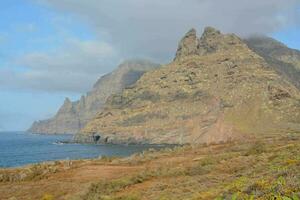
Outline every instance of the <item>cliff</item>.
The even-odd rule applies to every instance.
[[[194,29],[188,32],[180,42],[174,61],[156,70],[144,74],[133,87],[126,89],[120,94],[111,96],[105,105],[105,109],[86,125],[77,138],[103,143],[152,143],[156,144],[167,143],[218,143],[232,140],[255,137],[262,134],[272,134],[282,132],[300,131],[300,92],[287,76],[283,76],[272,63],[252,50],[244,41],[234,34],[223,34],[214,28],[208,27],[199,39]]]
[[[270,65],[275,70],[281,75],[283,76],[296,86],[300,90],[300,51],[293,49],[289,48],[285,45],[278,41],[272,38],[265,36],[253,36],[245,40],[245,41],[250,48],[265,59]]]
[[[62,106],[54,117],[50,119],[41,121],[34,122],[30,129],[27,131],[32,133],[49,134],[77,133],[80,129],[84,127],[88,121],[92,119],[102,108],[105,102],[110,95],[115,94],[121,92],[124,88],[128,87],[133,84],[147,71],[157,68],[159,65],[153,63],[145,60],[130,60],[123,63],[113,72],[102,77],[97,81],[92,90],[86,96],[82,96],[80,100],[75,102],[72,102],[67,98]]]

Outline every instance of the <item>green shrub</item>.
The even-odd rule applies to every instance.
[[[42,197],[42,200],[54,200],[54,197],[52,195],[46,194]]]
[[[267,151],[266,150],[265,144],[264,144],[260,142],[256,142],[256,143],[252,145],[244,155],[246,156],[255,155],[261,154]]]
[[[206,157],[200,160],[200,165],[204,167],[204,166],[217,164],[217,160],[214,158],[210,156],[208,157]]]
[[[145,181],[150,179],[151,177],[155,176],[152,171],[146,172],[148,171],[145,171],[131,177],[125,177],[123,178],[110,181],[102,181],[98,183],[90,185],[89,191],[86,196],[82,198],[87,200],[94,199],[98,199],[102,200],[103,199],[107,199],[104,195],[109,195],[113,193],[117,192],[125,188]],[[132,195],[130,198],[133,199]],[[128,198],[130,197],[125,197]],[[112,198],[107,198],[110,199]]]

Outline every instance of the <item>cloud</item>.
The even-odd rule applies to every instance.
[[[34,52],[23,55],[15,61],[18,65],[26,67],[24,71],[0,70],[0,86],[21,89],[27,88],[46,91],[86,92],[100,75],[109,71],[117,65],[122,58],[137,58],[144,57],[152,59],[157,62],[169,62],[174,56],[178,42],[185,32],[192,27],[202,30],[206,26],[214,26],[225,32],[234,32],[243,36],[254,33],[271,33],[288,26],[299,26],[299,0],[269,0],[265,1],[259,0],[182,0],[112,0],[30,0],[45,6],[60,11],[62,15],[54,15],[53,22],[61,36],[66,38],[63,42],[63,46],[51,52]],[[75,39],[69,39],[70,32],[62,24],[83,23],[93,31],[96,37],[91,40]],[[30,32],[36,29],[33,23],[21,28]]]
[[[7,87],[15,89],[31,89],[54,92],[58,91],[65,92],[77,92],[82,93],[88,91],[94,82],[98,79],[100,75],[107,72],[107,69],[114,67],[116,64],[117,53],[109,44],[92,40],[86,40],[70,39],[64,42],[64,46],[52,52],[45,53],[35,52],[24,55],[16,60],[15,64],[26,67],[21,71],[5,69],[0,70],[1,77],[0,84],[3,87]]]
[[[295,25],[299,22],[299,11],[296,10],[299,5],[299,0],[268,0],[266,1],[258,0],[166,0],[106,0],[36,0],[47,5],[64,12],[66,11],[79,16],[92,26],[99,36],[110,35],[112,44],[122,51],[125,56],[146,56],[151,57],[157,60],[168,61],[173,55],[178,41],[182,35],[191,27],[195,27],[201,30],[207,25],[214,26],[226,32],[234,32],[244,36],[253,33],[270,33],[278,30],[286,26]]]

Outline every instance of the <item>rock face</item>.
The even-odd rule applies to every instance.
[[[265,36],[253,36],[245,40],[245,41],[250,48],[265,59],[273,68],[275,70],[294,84],[300,90],[300,51],[293,49],[288,48],[287,46],[276,40],[272,38]]]
[[[288,47],[282,43],[272,38],[265,36],[253,36],[245,40],[251,49],[253,49],[258,53],[262,55],[267,55],[272,58],[280,61],[294,65],[297,70],[300,70],[300,51],[295,49],[292,49]]]
[[[181,58],[189,55],[193,55],[197,54],[198,50],[198,45],[199,45],[196,31],[195,29],[191,29],[184,37],[180,42],[178,46],[178,48],[176,54],[175,60],[179,60]]]
[[[80,129],[84,127],[88,121],[95,117],[98,112],[102,109],[103,105],[109,96],[120,92],[126,87],[128,87],[134,83],[147,71],[152,70],[160,66],[145,60],[130,60],[132,61],[127,61],[121,64],[115,71],[100,78],[94,86],[91,92],[89,92],[86,96],[82,96],[80,100],[75,102],[72,102],[67,98],[62,106],[54,117],[50,119],[42,121],[34,122],[32,126],[28,131],[28,132],[44,134],[50,134],[77,133]]]
[[[267,61],[249,48],[246,43],[234,34],[223,34],[219,31],[209,27],[205,29],[203,35],[198,40],[195,30],[190,30],[180,43],[176,56],[173,62],[158,69],[144,74],[131,88],[126,89],[120,94],[111,96],[108,100],[103,111],[87,124],[77,138],[91,138],[87,140],[103,143],[151,143],[155,144],[170,143],[217,143],[235,139],[282,132],[300,131],[300,91],[284,77],[279,74]]]
[[[206,54],[214,52],[218,50],[226,50],[223,48],[226,48],[226,44],[223,40],[223,36],[220,31],[217,30],[211,27],[206,27],[203,34],[201,38],[197,38],[197,34],[195,29],[191,29],[184,37],[179,44],[174,61],[178,61],[183,59],[188,56],[193,55],[197,55],[202,56]],[[236,42],[232,36],[232,41],[230,42]]]

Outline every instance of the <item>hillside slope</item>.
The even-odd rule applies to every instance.
[[[158,69],[144,74],[133,87],[124,90],[121,94],[110,97],[103,112],[99,113],[81,132],[80,137],[92,138],[101,143],[153,143],[157,144],[166,143],[208,143],[223,142],[234,139],[252,137],[256,134],[264,134],[278,132],[300,131],[300,93],[298,89],[279,73],[263,58],[250,49],[247,44],[234,34],[223,34],[213,28],[207,27],[200,39],[198,38],[194,29],[188,32],[179,44],[176,56],[173,62]]]
[[[223,144],[177,147],[173,149],[168,148],[158,151],[153,150],[137,154],[127,158],[109,158],[105,157],[101,159],[69,161],[59,161],[13,169],[0,169],[0,199],[37,200],[45,199],[66,200],[163,200],[227,200],[231,199],[246,200],[262,200],[271,199],[298,200],[300,196],[300,134],[295,134],[286,135],[252,140],[248,140]]]
[[[103,105],[109,96],[120,92],[126,87],[130,86],[134,83],[147,71],[157,68],[159,65],[153,63],[145,60],[133,60],[129,61],[126,61],[119,66],[115,71],[100,78],[94,86],[91,92],[89,92],[86,96],[82,96],[80,100],[75,102],[72,102],[67,98],[62,106],[54,117],[50,119],[36,122],[34,122],[30,129],[27,131],[32,133],[49,134],[76,133],[82,128],[86,125],[86,123],[90,120],[102,109]]]
[[[245,40],[244,40],[250,48],[265,59],[278,73],[282,75],[295,85],[300,90],[300,51],[293,49],[289,48],[285,45],[278,41],[272,38],[265,36],[253,36]]]

